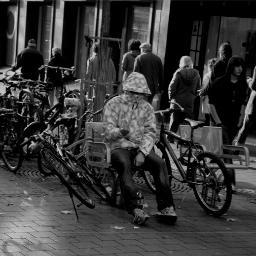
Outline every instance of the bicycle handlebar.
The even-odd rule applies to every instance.
[[[75,67],[68,68],[55,66],[45,65],[43,65],[37,69],[40,71],[45,68],[54,69],[64,71],[71,71],[71,72],[75,71]]]
[[[159,110],[154,112],[155,114],[159,114],[162,115],[166,113],[172,113],[176,111],[179,111],[184,112],[184,108],[178,103],[176,102],[172,102],[170,103],[178,107],[177,109],[173,108],[168,108],[163,110]]]

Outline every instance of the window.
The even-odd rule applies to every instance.
[[[203,21],[201,20],[195,20],[193,23],[191,40],[190,51],[190,55],[194,63],[194,65],[198,67],[199,66],[200,52],[202,37],[203,25]]]

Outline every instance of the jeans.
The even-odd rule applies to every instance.
[[[134,166],[133,162],[137,154],[137,149],[130,149],[132,150],[118,148],[112,151],[111,156],[111,160],[112,166],[116,169],[119,174],[120,178],[120,184],[121,192],[123,196],[126,209],[130,214],[136,208],[142,209],[142,205],[140,204],[139,191],[132,177],[134,173]],[[165,208],[173,205],[173,201],[172,192],[170,187],[168,174],[166,165],[164,161],[152,151],[150,154],[146,156],[144,164],[141,167],[151,172],[152,177],[153,176],[156,188],[156,198],[158,209],[159,211]]]

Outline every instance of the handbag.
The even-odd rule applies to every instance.
[[[221,127],[211,126],[204,126],[194,130],[194,138],[193,136],[194,142],[200,143],[199,144],[203,147],[205,151],[211,152],[218,155],[222,154],[222,147],[223,143],[222,138],[222,129]],[[179,132],[182,138],[186,139],[190,139],[191,131],[191,127],[188,125],[180,125],[179,128]]]

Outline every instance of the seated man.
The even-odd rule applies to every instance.
[[[123,83],[123,94],[113,98],[105,105],[103,119],[105,127],[105,139],[110,144],[111,150],[111,162],[113,166],[120,174],[120,186],[126,208],[128,212],[134,216],[133,222],[140,225],[145,223],[150,216],[144,212],[140,203],[140,193],[134,183],[132,178],[134,166],[141,166],[151,172],[155,182],[156,188],[156,199],[160,216],[165,216],[176,222],[177,216],[174,210],[174,205],[168,177],[168,173],[165,162],[158,156],[152,150],[156,140],[156,121],[153,108],[146,100],[146,96],[151,94],[145,78],[142,74],[133,71]]]

